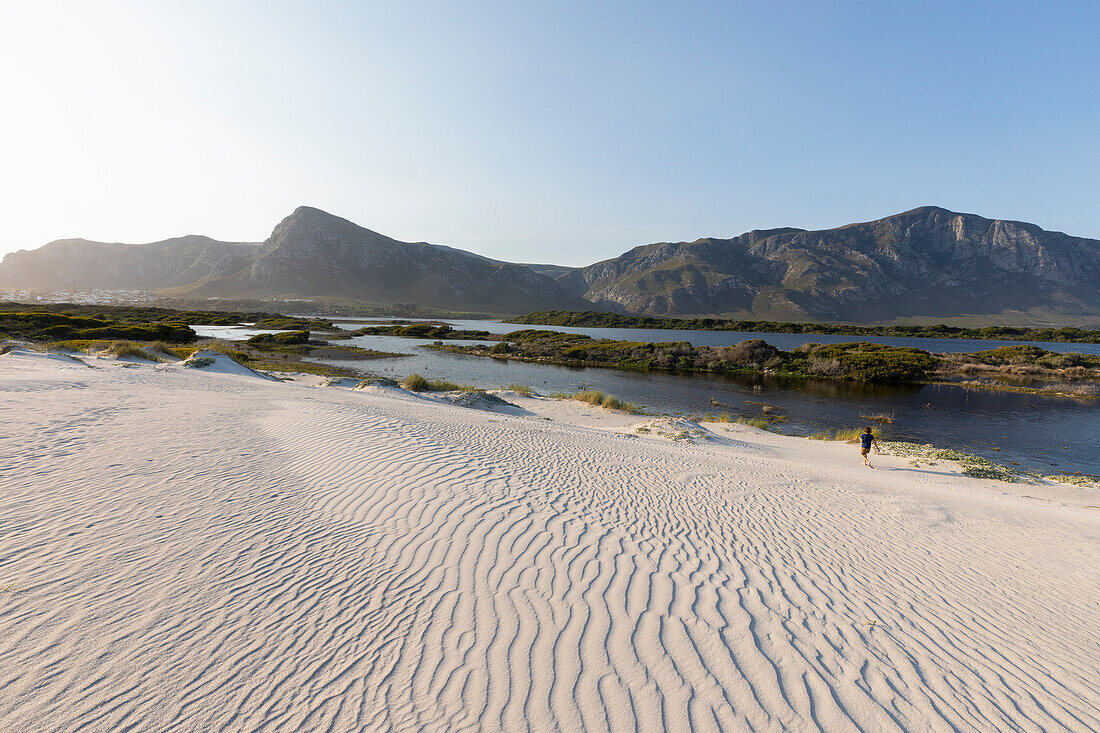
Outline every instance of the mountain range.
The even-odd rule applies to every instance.
[[[1053,317],[1100,317],[1100,241],[1048,231],[1034,225],[924,207],[874,221],[815,231],[787,228],[751,231],[734,238],[648,244],[586,267],[507,263],[443,245],[400,242],[315,208],[299,207],[261,243],[224,242],[193,235],[146,244],[111,244],[70,238],[6,255],[0,265],[0,289],[71,291],[140,288],[167,297],[252,298],[325,297],[507,314],[546,309],[576,310],[595,309],[651,315],[680,316],[710,315],[791,320],[878,322],[901,318],[1041,312]]]

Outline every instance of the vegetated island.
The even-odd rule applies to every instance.
[[[610,368],[622,370],[754,375],[758,374],[778,377],[838,379],[873,384],[894,384],[943,382],[961,386],[1062,396],[1100,397],[1100,356],[1075,353],[1059,354],[1024,343],[973,353],[932,354],[922,349],[860,342],[821,345],[809,343],[787,352],[757,338],[726,347],[694,346],[687,342],[634,342],[593,338],[586,335],[528,328],[502,335],[479,331],[456,330],[445,324],[369,326],[350,333],[438,339],[429,348],[469,355],[570,366]],[[441,343],[445,339],[495,342],[464,345]]]
[[[1071,327],[1062,328],[991,326],[970,328],[941,325],[922,326],[912,325],[868,325],[737,320],[713,318],[674,318],[628,315],[609,312],[587,311],[540,311],[513,318],[511,322],[528,325],[544,325],[582,327],[723,331],[888,337],[907,337],[1034,341],[1065,343],[1100,343],[1100,331]]]
[[[405,356],[351,346],[329,344],[323,340],[310,340],[310,331],[339,331],[331,322],[323,319],[290,317],[277,314],[225,311],[179,311],[155,307],[57,304],[53,305],[32,305],[0,302],[0,339],[26,340],[55,351],[85,353],[106,353],[113,356],[159,361],[186,358],[199,348],[218,350],[252,369],[288,372],[303,372],[328,376],[360,376],[356,370],[304,360],[308,356],[347,361],[357,361]],[[295,329],[273,334],[260,334],[242,342],[226,342],[200,338],[189,324],[237,326],[243,323],[264,329]]]

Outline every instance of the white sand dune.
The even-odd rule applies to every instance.
[[[1084,731],[1100,729],[1100,516],[1096,492],[1070,487],[1016,486],[962,477],[950,465],[912,468],[901,459],[881,457],[879,470],[864,469],[854,448],[728,427],[720,440],[673,441],[628,430],[634,418],[567,403],[521,399],[527,417],[472,410],[382,389],[325,389],[181,367],[97,368],[12,353],[0,361],[0,730],[265,731],[292,730],[837,730]]]

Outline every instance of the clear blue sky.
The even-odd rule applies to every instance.
[[[449,244],[503,259],[585,264],[646,242],[735,235],[749,229],[779,226],[830,227],[930,204],[1100,238],[1100,2],[623,2],[54,2],[37,0],[0,6],[4,111],[0,115],[0,253],[74,235],[111,241],[147,241],[193,232],[234,240],[262,240],[296,205],[311,204],[396,238]]]

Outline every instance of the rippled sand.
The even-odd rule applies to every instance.
[[[701,435],[682,425],[647,422],[570,403],[514,398],[522,408],[511,415],[469,409],[384,389],[355,390],[266,381],[246,374],[89,360],[94,369],[67,360],[14,353],[0,361],[0,729],[180,731],[325,730],[1097,730],[1100,719],[1100,495],[1061,486],[1013,486],[959,476],[953,465],[912,468],[900,458],[881,457],[878,470],[863,469],[856,449],[718,425]]]

